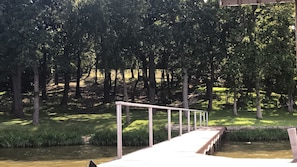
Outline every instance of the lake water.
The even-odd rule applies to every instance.
[[[88,166],[89,161],[92,160],[97,164],[105,162],[110,161],[116,158],[116,154],[117,150],[116,147],[102,147],[87,145],[80,146],[55,147],[41,148],[22,148],[4,149],[0,149],[0,166],[7,167],[32,167],[36,166],[41,167],[84,167]],[[214,156],[221,156],[237,158],[282,158],[291,159],[293,158],[291,150],[289,141],[271,142],[227,142],[229,141],[223,143],[222,147],[220,149]],[[123,152],[125,154],[141,149],[143,147],[124,147]]]
[[[42,167],[86,167],[91,159],[97,164],[105,162],[110,161],[116,158],[116,154],[117,150],[116,147],[100,147],[88,145],[83,145],[79,146],[67,146],[63,147],[33,148],[12,148],[8,149],[0,148],[0,166],[11,167],[31,167],[35,166]],[[142,148],[140,147],[123,147],[123,153],[126,154],[137,150]]]
[[[236,158],[277,158],[292,159],[293,157],[289,141],[266,142],[233,142],[227,141],[223,143],[223,144],[219,150],[219,151],[215,153],[216,156],[220,156]]]

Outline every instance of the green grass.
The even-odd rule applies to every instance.
[[[95,134],[95,138],[91,144],[112,145],[116,144],[116,112],[114,107],[109,107],[108,111],[89,114],[63,113],[56,113],[52,112],[48,113],[41,113],[40,125],[34,126],[31,121],[31,118],[28,114],[25,119],[12,119],[10,116],[0,113],[0,140],[5,141],[0,143],[0,147],[30,147],[80,144],[79,137],[80,136]],[[297,113],[289,114],[282,110],[267,110],[263,111],[263,115],[264,119],[260,120],[255,118],[255,112],[240,111],[238,116],[234,116],[230,110],[217,110],[211,112],[209,115],[209,125],[214,126],[263,126],[267,127],[286,126],[292,126],[296,125]],[[123,114],[123,133],[126,146],[133,145],[142,145],[147,143],[148,119],[148,114],[146,110],[139,110],[132,109],[130,114],[131,122],[130,124],[125,124],[125,117]],[[153,118],[154,133],[156,142],[158,142],[166,139],[167,131],[166,133],[165,126],[167,123],[167,113],[163,111],[159,111]],[[179,119],[178,112],[172,112],[172,123],[177,124]],[[187,121],[184,116],[183,120],[183,124],[186,125]],[[241,139],[238,135],[234,137]]]
[[[3,115],[0,112],[0,131],[11,131],[15,130],[20,131],[25,131],[31,133],[42,131],[49,131],[53,130],[58,131],[75,131],[84,135],[91,134],[97,131],[106,130],[116,130],[116,112],[111,110],[105,113],[89,114],[78,114],[56,113],[41,114],[40,125],[36,126],[33,125],[29,116],[24,119],[13,119],[9,116]],[[255,118],[256,112],[239,111],[240,116],[234,116],[231,111],[221,110],[223,111],[212,111],[209,115],[209,125],[214,126],[292,126],[296,125],[297,113],[290,114],[282,110],[271,110],[263,111],[263,119],[259,120]],[[131,110],[131,124],[125,126],[124,131],[130,131],[142,129],[147,129],[148,125],[148,116],[147,111],[141,110]],[[162,111],[153,116],[154,120],[154,128],[157,130],[164,128],[167,123],[167,113]],[[178,112],[172,112],[172,122],[178,124]],[[184,125],[187,121],[184,117]],[[123,114],[123,123],[125,118]]]
[[[89,135],[97,133],[99,137],[107,133],[112,132],[110,139],[116,131],[116,110],[114,104],[90,103],[92,102],[75,99],[71,99],[68,107],[59,106],[59,101],[53,94],[46,103],[41,103],[40,118],[40,123],[37,127],[32,124],[32,105],[25,104],[25,118],[21,119],[12,118],[7,111],[11,104],[2,100],[6,97],[6,93],[0,92],[0,105],[0,134],[12,133],[16,136],[23,135],[24,139],[31,140],[30,135],[36,136],[42,138],[39,140],[46,140],[48,133],[52,133],[54,137],[48,136],[54,139],[56,136],[59,140],[66,137],[62,135],[79,136]],[[290,114],[282,108],[278,109],[276,102],[279,95],[273,94],[270,100],[266,102],[264,98],[262,105],[263,115],[263,120],[256,119],[255,107],[253,100],[248,101],[245,107],[239,108],[239,116],[234,116],[232,109],[232,95],[227,88],[214,88],[214,92],[216,96],[213,102],[213,111],[209,113],[209,126],[263,126],[267,127],[286,126],[296,126],[297,113]],[[129,138],[133,138],[134,135],[142,137],[142,133],[147,131],[148,127],[148,115],[147,110],[131,108],[130,114],[131,124],[125,124],[125,116],[123,110],[123,131]],[[167,113],[163,111],[159,111],[153,118],[154,131],[163,132],[166,134],[165,127],[167,123]],[[197,99],[196,103],[192,104],[190,108],[205,110],[208,102],[202,99]],[[172,123],[178,124],[179,119],[178,112],[172,112]],[[11,141],[20,141],[19,138],[12,138]],[[183,117],[183,124],[186,125],[187,120]],[[254,97],[252,92],[249,98],[253,99]],[[196,88],[201,91],[206,88]],[[161,136],[160,139],[164,136],[160,133],[157,134]],[[96,102],[96,99],[89,98],[92,100]],[[133,143],[126,143],[130,145]],[[73,142],[77,142],[75,139]],[[65,133],[72,132],[69,134]],[[140,139],[138,142],[141,143]]]
[[[94,114],[57,114],[57,113],[53,115],[42,115],[40,119],[40,125],[36,126],[33,125],[31,120],[28,116],[26,119],[12,119],[8,117],[2,116],[0,118],[0,131],[7,130],[14,130],[25,131],[31,133],[42,131],[53,131],[51,130],[60,131],[75,131],[84,135],[90,134],[103,129],[116,129],[115,121],[116,122],[115,114],[110,113]]]
[[[296,125],[297,113],[295,113],[291,114],[283,110],[265,110],[267,111],[263,111],[263,119],[260,120],[255,118],[256,114],[255,112],[240,111],[238,116],[234,116],[231,112],[223,111],[215,111],[210,113],[209,118],[209,125],[220,126],[294,126]]]

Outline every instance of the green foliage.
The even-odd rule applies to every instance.
[[[12,119],[7,115],[0,115],[0,147],[30,147],[53,146],[80,144],[82,143],[81,138],[83,136],[93,134],[90,140],[90,144],[105,146],[115,146],[117,142],[116,129],[115,108],[110,107],[110,113],[107,111],[94,114],[56,113],[51,112],[41,115],[42,123],[38,126],[33,126],[29,117],[27,120],[17,119]],[[256,127],[292,126],[296,125],[296,121],[297,113],[290,114],[282,110],[266,110],[263,112],[264,120],[256,120],[254,112],[240,111],[238,116],[234,116],[230,110],[224,109],[212,111],[209,116],[209,125],[214,126],[247,126],[256,130],[254,131],[241,131],[230,135],[234,135],[227,140],[277,140],[275,139],[283,140],[287,137],[287,133],[282,131],[274,130],[260,130]],[[148,146],[148,130],[147,112],[143,110],[131,110],[130,116],[133,121],[132,123],[123,127],[123,146]],[[167,123],[167,116],[166,112],[159,112],[153,116],[154,136],[154,144],[166,140],[167,140],[167,132],[164,127]],[[172,123],[178,124],[178,113],[172,111]],[[178,136],[177,132],[172,132],[172,136]],[[187,120],[183,119],[184,125],[186,125]]]
[[[123,146],[148,146],[149,142],[149,134],[147,130],[135,130],[133,131],[124,131],[122,136],[123,142]],[[117,144],[117,135],[115,131],[109,130],[111,131],[100,131],[96,132],[94,136],[90,139],[90,144],[92,144],[102,146],[116,146]],[[163,130],[154,130],[153,135],[154,133],[154,144],[164,141],[168,139],[167,135],[167,131]],[[177,136],[177,132],[173,132],[171,136]]]
[[[140,0],[95,0],[73,1],[66,0],[56,1],[18,1],[3,0],[0,7],[0,77],[6,81],[10,80],[11,71],[15,69],[16,65],[28,66],[46,62],[40,60],[42,55],[46,55],[49,69],[62,72],[73,74],[74,70],[78,68],[76,62],[78,58],[82,60],[82,71],[92,70],[94,62],[106,71],[124,69],[132,66],[138,70],[141,63],[146,71],[148,55],[153,55],[153,63],[158,63],[158,67],[164,69],[168,75],[168,81],[164,82],[168,88],[164,97],[173,102],[180,99],[174,95],[176,90],[180,90],[181,67],[189,68],[190,87],[198,91],[190,94],[199,94],[192,104],[195,108],[206,110],[208,102],[204,98],[206,90],[204,86],[212,77],[216,79],[218,84],[225,87],[214,87],[213,92],[213,110],[210,114],[209,124],[224,126],[262,126],[295,125],[296,113],[288,114],[279,104],[279,97],[293,90],[290,84],[294,75],[295,60],[294,55],[294,32],[290,26],[294,24],[292,4],[285,4],[253,6],[243,6],[228,8],[219,8],[217,1],[187,0],[156,0],[152,1]],[[60,90],[55,90],[48,94],[56,99],[48,99],[41,108],[41,125],[37,127],[31,126],[31,104],[25,103],[25,119],[14,119],[8,116],[12,96],[8,92],[0,92],[0,137],[1,147],[31,147],[76,144],[81,142],[79,136],[96,133],[90,142],[99,145],[114,145],[116,142],[114,105],[99,107],[100,88],[96,87],[95,96],[91,96],[89,90],[87,100],[97,98],[87,104],[85,99],[70,99],[68,107],[60,107],[57,101]],[[145,111],[138,112],[131,109],[131,117],[132,123],[124,127],[124,145],[147,145],[147,115]],[[154,116],[155,142],[164,141],[167,137],[164,127],[167,121],[165,112],[160,112]],[[253,91],[255,84],[255,77],[261,84],[261,94],[264,119],[259,121],[255,117],[255,95]],[[238,110],[239,116],[235,117],[232,112],[233,94],[238,90]],[[178,123],[178,115],[173,113],[172,123]],[[261,132],[249,132],[249,137],[255,140],[256,133]],[[263,132],[263,136],[267,138],[269,132]],[[127,87],[138,86],[136,82]],[[122,98],[119,92],[114,92],[118,97]],[[148,80],[143,72],[143,81]],[[30,96],[23,101],[31,101]],[[4,101],[7,95],[8,102]]]
[[[116,145],[117,141],[117,135],[115,131],[110,131],[104,130],[106,131],[100,131],[96,132],[94,136],[90,139],[90,144],[102,146],[112,146]]]
[[[29,133],[21,131],[0,131],[0,147],[5,148],[10,148],[31,147],[43,147],[56,146],[77,145],[82,144],[82,142],[81,135],[76,133],[77,132],[69,131],[65,132],[49,131],[47,132]]]
[[[288,134],[286,129],[280,128],[269,128],[265,129],[257,128],[253,128],[249,129],[244,129],[236,131],[237,130],[228,132],[227,133],[225,136],[225,140],[232,141],[242,141],[240,142],[247,141],[245,142],[249,141],[251,142],[254,141],[275,141],[288,140]]]

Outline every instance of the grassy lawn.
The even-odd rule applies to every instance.
[[[28,107],[25,109],[26,113],[25,119],[15,119],[8,115],[2,108],[10,105],[2,103],[0,107],[0,131],[21,131],[32,132],[32,133],[40,131],[74,131],[83,135],[92,134],[97,131],[112,130],[116,131],[116,110],[114,104],[109,104],[107,105],[101,104],[90,106],[83,106],[83,104],[87,104],[88,101],[73,99],[67,108],[59,106],[56,98],[50,97],[46,104],[41,104],[40,125],[36,126],[32,125],[32,108]],[[254,107],[252,103],[247,105],[247,107],[238,111],[239,115],[234,117],[232,110],[232,95],[228,94],[226,88],[214,88],[214,92],[217,96],[213,102],[213,111],[209,113],[209,125],[212,126],[296,126],[297,113],[289,114],[284,108],[276,109],[275,104],[263,104],[263,119],[259,120],[255,118],[256,115]],[[124,124],[124,131],[131,131],[139,129],[147,129],[148,125],[148,115],[146,110],[140,109],[131,109],[130,113],[131,124],[128,125]],[[163,111],[159,111],[154,117],[154,127],[156,130],[163,129],[167,123],[167,113]],[[190,108],[204,110],[207,106],[207,102],[203,100],[198,99],[196,103],[192,104]],[[178,112],[172,112],[172,121],[174,124],[178,124]],[[204,88],[197,88],[201,91],[205,91]],[[123,112],[123,123],[125,119],[125,116]],[[184,118],[184,125],[188,121]],[[2,96],[5,92],[0,92]],[[274,95],[276,99],[278,95]]]
[[[290,114],[287,112],[283,110],[279,110],[273,111],[269,110],[267,111],[263,111],[263,119],[259,120],[255,118],[256,113],[254,112],[246,112],[248,111],[243,112],[239,112],[239,116],[234,116],[231,112],[221,111],[215,111],[210,113],[209,120],[209,125],[231,126],[296,126],[297,114],[297,113]]]
[[[25,118],[21,119],[12,118],[8,112],[11,106],[11,100],[8,92],[0,92],[0,134],[14,133],[17,136],[24,133],[36,135],[37,136],[42,133],[60,133],[71,132],[82,136],[96,133],[102,131],[116,132],[116,111],[114,103],[104,104],[100,101],[102,89],[96,85],[87,85],[89,80],[84,80],[83,84],[84,94],[82,99],[71,98],[67,107],[60,106],[59,103],[62,93],[63,85],[54,86],[48,90],[48,100],[41,103],[40,112],[40,123],[37,127],[32,124],[32,95],[28,94],[24,94],[24,106]],[[232,94],[228,92],[227,88],[214,87],[214,91],[215,97],[213,103],[213,111],[209,113],[209,126],[268,126],[272,127],[281,126],[296,126],[297,113],[290,114],[283,108],[276,107],[279,95],[273,94],[268,103],[263,103],[263,120],[256,119],[255,106],[253,100],[254,94],[250,95],[251,100],[249,100],[245,107],[238,110],[239,116],[234,116],[232,109]],[[125,124],[125,116],[123,110],[123,124],[124,132],[140,132],[147,131],[148,127],[148,115],[147,110],[141,109],[131,108],[130,113],[131,124]],[[153,117],[153,122],[154,130],[159,131],[166,133],[165,127],[167,123],[167,113],[163,111],[159,111]],[[205,87],[195,88],[198,99],[191,99],[191,104],[190,108],[204,110],[207,108],[207,102],[201,98],[205,92]],[[179,119],[178,112],[172,112],[172,124],[178,124]],[[187,118],[183,117],[183,125],[187,124]],[[265,97],[263,92],[262,97]]]
[[[100,102],[100,94],[103,89],[91,83],[95,73],[93,71],[88,78],[85,75],[82,79],[81,84],[84,94],[82,99],[77,99],[71,98],[67,108],[58,105],[61,98],[63,88],[63,84],[51,86],[48,91],[48,101],[41,103],[40,116],[40,125],[34,127],[31,122],[32,118],[32,94],[24,95],[24,110],[26,115],[26,119],[14,119],[7,113],[11,106],[11,102],[10,97],[7,92],[0,92],[0,131],[9,131],[13,130],[34,132],[35,131],[76,131],[83,134],[91,134],[97,131],[109,129],[116,129],[116,112],[114,104],[105,105]],[[209,115],[209,125],[214,126],[292,126],[296,125],[295,121],[297,116],[297,113],[291,114],[287,113],[283,108],[276,107],[280,95],[273,93],[268,103],[263,103],[262,109],[264,119],[260,120],[256,119],[254,100],[255,94],[250,93],[250,98],[245,107],[238,110],[239,116],[234,116],[232,112],[233,95],[228,90],[228,88],[218,87],[214,87],[213,92],[215,96],[213,103],[213,110]],[[131,125],[125,125],[126,130],[130,130],[142,128],[147,128],[147,111],[133,109],[131,112]],[[197,87],[194,92],[201,98],[193,99],[190,108],[205,110],[207,107],[207,101],[201,99],[205,91],[206,87]],[[154,117],[154,127],[161,130],[167,123],[167,114],[164,112],[159,112]],[[177,113],[173,113],[172,123],[178,123],[178,117]],[[159,69],[156,74],[158,84],[161,76],[161,72]],[[126,77],[131,79],[131,74],[130,70],[126,70]],[[103,74],[99,74],[99,80],[103,80]],[[262,92],[262,98],[265,102],[265,92]],[[72,91],[75,86],[74,82],[71,83]],[[112,77],[116,76],[113,71]],[[188,121],[184,120],[185,124]]]
[[[96,141],[106,141],[110,144],[116,144],[116,110],[114,105],[103,106],[103,104],[97,112],[88,113],[66,112],[61,112],[61,109],[55,109],[60,112],[42,110],[40,114],[40,124],[35,127],[32,123],[31,113],[26,113],[25,119],[16,119],[3,112],[0,112],[0,140],[4,140],[4,142],[0,143],[0,147],[11,147],[10,145],[16,143],[17,145],[12,147],[25,147],[27,143],[31,143],[38,145],[41,143],[49,143],[49,145],[59,145],[59,141],[66,141],[66,143],[79,143],[81,136],[97,134]],[[231,109],[224,108],[223,110],[215,110],[209,113],[209,126],[251,126],[255,127],[260,126],[270,127],[285,126],[296,126],[297,113],[290,114],[282,109],[275,110],[267,109],[263,109],[263,119],[259,120],[255,118],[256,114],[255,111],[239,110],[239,116],[234,116]],[[128,142],[127,145],[135,144],[140,145],[146,145],[148,125],[148,114],[147,110],[131,108],[130,113],[131,124],[125,124],[125,116],[123,110],[123,132],[130,135],[124,137],[125,141]],[[167,133],[165,127],[167,123],[167,113],[164,111],[158,111],[156,115],[153,116],[153,123],[155,134],[161,140],[167,137]],[[172,112],[172,124],[179,124],[179,119],[178,112]],[[187,120],[183,116],[183,125],[187,125]]]
[[[111,107],[110,110],[103,113],[88,114],[50,113],[42,113],[40,120],[41,120],[40,125],[36,126],[32,125],[31,121],[31,117],[28,116],[24,119],[13,119],[2,112],[0,112],[0,131],[25,131],[34,133],[36,131],[75,131],[84,135],[91,134],[97,131],[106,130],[116,130],[116,113],[115,108]],[[297,113],[290,114],[283,110],[267,111],[263,111],[263,115],[264,119],[260,120],[255,118],[255,112],[240,111],[238,116],[234,116],[231,111],[221,110],[223,111],[212,111],[209,115],[209,125],[212,126],[296,126]],[[146,110],[131,110],[131,124],[127,125],[124,124],[126,131],[130,131],[142,129],[147,129],[148,125],[148,115]],[[167,113],[162,111],[153,116],[154,122],[154,128],[158,130],[164,128],[167,123]],[[172,122],[178,125],[178,113],[172,112]],[[126,117],[123,114],[123,123]],[[187,121],[184,117],[184,125]]]

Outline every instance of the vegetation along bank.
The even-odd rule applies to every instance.
[[[90,144],[105,145],[115,145],[116,122],[114,101],[124,101],[199,109],[209,111],[209,126],[250,126],[255,127],[296,126],[296,71],[295,48],[294,5],[290,3],[272,5],[227,7],[220,8],[217,0],[204,1],[200,0],[169,1],[159,0],[150,1],[144,0],[78,0],[74,1],[64,0],[55,1],[51,0],[18,1],[1,0],[0,8],[0,147],[32,147],[83,144],[82,136],[90,136]],[[124,145],[146,145],[147,113],[130,108],[124,112]],[[278,140],[286,138],[287,134],[281,130],[256,128],[255,130],[240,130],[233,133],[229,140]],[[159,110],[154,117],[155,142],[167,139],[163,128],[166,123],[166,114]],[[171,119],[176,123],[178,118]]]

